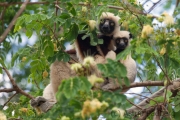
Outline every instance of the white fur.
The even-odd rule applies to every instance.
[[[54,95],[53,91],[52,87],[53,88],[51,84],[48,84],[44,90],[43,93],[43,97],[49,101],[49,102],[53,102],[56,103],[55,93]]]
[[[137,68],[135,60],[131,57],[131,54],[130,54],[126,56],[126,59],[122,60],[119,61],[126,67],[127,73],[127,78],[129,79],[130,83],[132,83],[136,80],[135,79],[137,72]],[[119,87],[120,86],[118,82],[111,79],[110,79],[109,83],[103,86],[102,89],[105,90],[115,89]],[[120,32],[116,32],[113,36],[113,38],[124,37],[128,38],[128,44],[127,48],[130,44],[130,40],[129,38],[130,38],[129,34],[131,34],[127,31],[118,31]],[[125,92],[129,89],[122,91]]]
[[[74,43],[76,52],[76,55],[80,63],[82,63],[84,58],[85,58],[85,57],[82,51],[80,51],[78,42],[77,39]]]
[[[120,30],[120,26],[119,23],[120,17],[116,16],[112,13],[108,12],[103,12],[100,17],[100,19],[109,19],[115,22],[115,30],[110,34],[106,34],[107,36],[111,36],[112,35],[116,32]],[[98,21],[96,26],[99,31],[99,23]]]
[[[48,87],[47,85],[43,92],[43,97],[47,99],[49,101],[54,101],[56,102],[55,94],[57,93],[58,89],[58,88],[60,85],[62,81],[62,80],[67,79],[71,77],[76,76],[75,72],[70,69],[70,64],[68,62],[56,61],[55,62],[51,64],[50,71],[50,84],[48,84]]]

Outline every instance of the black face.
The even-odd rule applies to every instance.
[[[106,34],[110,34],[114,31],[115,27],[115,22],[111,20],[107,19],[101,19],[100,21],[99,28],[101,33]]]
[[[129,43],[128,38],[124,37],[120,38],[116,38],[115,41],[116,51],[115,49],[116,54],[120,53],[122,51],[128,46],[128,41]]]

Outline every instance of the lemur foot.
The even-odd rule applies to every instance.
[[[46,112],[50,109],[52,108],[52,106],[56,103],[52,103],[48,101],[48,100],[41,96],[40,96],[36,97],[36,98],[31,100],[30,103],[32,107],[37,108],[38,107],[41,111],[45,113]]]
[[[115,89],[119,87],[119,86],[114,83],[109,83],[107,84],[106,84],[100,88],[105,91],[106,91]]]

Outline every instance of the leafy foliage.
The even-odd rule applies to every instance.
[[[136,9],[141,10],[143,9],[141,5],[135,4],[135,0],[129,0],[127,5],[122,2],[123,1],[109,0],[61,0],[61,2],[56,9],[54,6],[54,1],[46,0],[50,3],[42,5],[36,4],[26,6],[24,14],[19,17],[13,29],[4,41],[0,45],[0,73],[4,73],[2,67],[13,68],[20,68],[23,73],[16,74],[12,77],[19,81],[18,85],[20,85],[24,82],[32,84],[30,95],[38,96],[42,95],[42,91],[49,82],[49,75],[43,76],[44,71],[49,72],[49,67],[55,60],[67,62],[71,59],[65,51],[66,47],[65,46],[66,43],[73,43],[79,33],[84,32],[88,35],[82,37],[84,38],[90,35],[91,45],[95,45],[104,43],[101,39],[97,39],[97,29],[90,31],[89,20],[94,20],[99,21],[99,18],[102,12],[109,11],[120,17],[121,29],[131,31],[134,37],[129,48],[117,55],[116,60],[108,59],[106,64],[98,64],[99,70],[103,73],[103,77],[109,77],[117,80],[121,83],[125,83],[128,87],[129,83],[126,76],[127,72],[125,67],[118,61],[127,57],[127,55],[131,54],[138,64],[138,77],[147,80],[161,80],[165,82],[168,80],[173,80],[179,77],[180,73],[180,58],[176,56],[180,56],[180,20],[178,16],[180,9],[178,6],[174,12],[174,19],[176,16],[176,24],[166,25],[162,19],[163,15],[154,18],[151,16],[137,13]],[[100,114],[109,119],[121,119],[120,112],[114,113],[113,110],[116,107],[120,108],[124,110],[133,105],[126,101],[126,95],[118,93],[121,91],[112,92],[97,90],[92,90],[92,86],[86,76],[79,76],[67,79],[62,82],[56,95],[57,103],[47,114],[39,114],[30,106],[28,97],[20,96],[19,101],[16,97],[16,102],[10,102],[6,105],[7,109],[3,111],[9,119],[15,119],[19,118],[24,119],[62,119],[66,117],[75,120],[92,118],[93,120],[98,118]],[[167,91],[165,95],[166,97],[163,96],[157,97],[150,101],[150,106],[152,106],[166,102],[167,104],[168,115],[177,118],[180,109],[179,92],[172,100],[172,92]],[[7,2],[8,6],[0,8],[0,11],[7,10],[1,21],[0,33],[2,33],[8,26],[14,15],[20,6],[13,3],[11,0],[7,1],[3,0],[2,2]],[[102,105],[100,109],[88,116],[83,117],[82,114],[84,103],[95,100]],[[36,42],[32,45],[19,46],[23,41],[24,37],[21,37],[25,34],[28,38],[28,42],[34,35],[38,36]],[[147,38],[142,37],[142,30],[146,24],[154,28],[153,32],[145,37]],[[123,10],[111,9],[109,5],[117,6],[123,8]],[[127,114],[123,119],[125,120],[133,118],[137,115],[133,115],[129,118]],[[160,23],[152,23],[155,18]],[[151,87],[150,90],[154,91],[158,88]],[[11,53],[10,62],[7,59]],[[14,2],[22,2],[19,0],[15,0]],[[137,102],[135,98],[130,100]],[[172,107],[171,103],[175,104],[175,107]],[[24,76],[18,75],[20,74],[27,74]],[[170,6],[170,1],[166,7]],[[167,119],[164,115],[162,119]],[[131,4],[131,8],[127,6]],[[2,84],[4,89],[4,81]]]

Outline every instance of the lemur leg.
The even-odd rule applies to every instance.
[[[40,112],[44,112],[44,113],[48,111],[48,110],[52,108],[52,106],[56,103],[56,99],[53,93],[53,90],[51,84],[48,84],[45,88],[43,92],[43,96],[39,96],[35,98],[36,99],[29,101],[31,102],[31,106],[35,108],[40,110]]]
[[[117,80],[113,80],[112,78],[109,78],[106,80],[106,84],[104,84],[101,88],[102,90],[111,90],[111,89],[115,89],[115,88],[119,87],[119,84]],[[115,52],[111,50],[111,51],[108,52],[107,55],[105,56],[105,58],[107,60],[107,59],[112,59],[112,60],[115,60],[116,59],[116,53]],[[107,61],[106,62],[107,62]]]
[[[75,72],[70,69],[70,64],[68,62],[56,61],[51,65],[50,70],[50,83],[52,86],[54,97],[55,95],[58,90],[59,85],[61,84],[62,80],[67,79],[71,77],[72,77],[76,76]]]
[[[31,100],[31,105],[32,107],[40,109],[40,111],[45,112],[46,112],[50,109],[51,109],[54,104],[56,103],[56,99],[55,95],[58,90],[59,85],[60,87],[61,82],[63,79],[67,79],[71,77],[75,76],[75,72],[73,72],[70,68],[70,63],[66,62],[59,61],[55,61],[54,64],[53,62],[50,68],[50,84],[47,85],[43,92],[43,96],[39,96],[37,97],[33,100]]]
[[[56,102],[56,97],[54,96],[53,89],[51,84],[48,84],[45,88],[43,92],[43,97],[53,104],[57,103]]]

